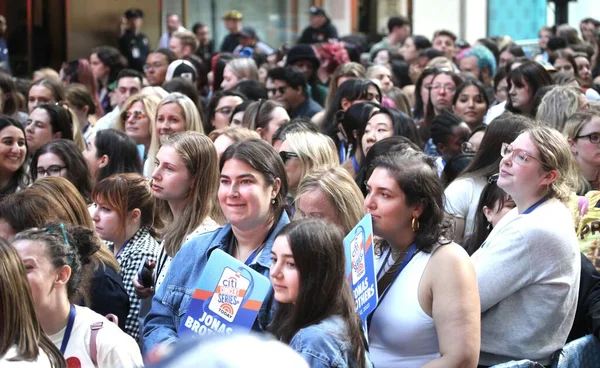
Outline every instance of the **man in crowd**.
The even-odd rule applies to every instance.
[[[308,96],[306,79],[304,74],[299,68],[288,66],[286,67],[280,67],[270,70],[267,78],[271,81],[266,86],[272,85],[273,87],[268,89],[269,98],[281,103],[287,109],[290,118],[303,117],[310,118],[323,108]]]
[[[371,48],[370,53],[372,53],[376,50],[383,49],[387,49],[391,50],[400,48],[406,39],[410,36],[411,32],[411,28],[410,23],[406,17],[402,16],[394,16],[389,18],[387,25],[388,31],[388,36],[384,37],[381,41],[375,44]]]
[[[226,12],[221,19],[225,22],[225,26],[229,33],[224,39],[219,52],[233,52],[240,42],[241,33],[243,16],[241,12],[235,10],[231,10]]]
[[[310,25],[303,32],[297,43],[311,44],[325,42],[331,39],[337,39],[338,35],[336,27],[333,25],[323,9],[315,6],[310,7]]]
[[[5,37],[7,26],[6,18],[2,15],[0,15],[0,70],[4,70],[10,74],[11,73],[8,48],[6,42]]]
[[[145,76],[150,86],[161,86],[165,81],[168,66],[176,59],[176,55],[171,50],[163,48],[164,49],[159,49],[149,54],[144,67]]]
[[[458,37],[452,32],[448,30],[439,30],[434,33],[433,40],[432,44],[434,49],[436,49],[444,53],[449,59],[453,60],[456,50],[455,44]]]
[[[260,41],[257,34],[255,29],[251,27],[244,27],[240,33],[240,44],[234,49],[233,53],[236,55],[240,55],[240,52],[245,48],[251,48],[253,51],[253,53],[259,53],[268,56],[273,55],[277,51],[264,42]]]
[[[174,32],[181,32],[187,30],[181,25],[180,20],[178,14],[167,14],[167,32],[164,33],[159,40],[158,49],[165,48],[169,48],[169,45],[171,37]]]
[[[286,66],[294,66],[301,70],[304,74],[309,88],[309,94],[313,100],[322,106],[324,106],[328,93],[328,88],[319,82],[317,72],[320,65],[320,61],[311,45],[305,44],[298,44],[290,49],[287,55]]]
[[[493,80],[496,70],[496,64],[494,56],[490,50],[483,46],[479,45],[474,47],[467,49],[459,54],[457,58],[459,67],[462,72],[471,74],[485,85],[488,95],[493,98],[494,93],[493,84]]]
[[[119,72],[116,81],[116,88],[113,92],[115,95],[117,104],[112,111],[97,121],[95,128],[96,131],[113,128],[115,127],[122,108],[128,98],[140,92],[143,85],[143,75],[138,71],[130,69],[124,69]]]
[[[198,41],[193,33],[189,31],[185,31],[181,32],[174,32],[170,40],[169,49],[175,53],[177,59],[181,59],[186,56],[195,53],[197,49],[198,45]]]
[[[128,61],[129,68],[142,72],[146,59],[150,52],[150,46],[148,38],[145,34],[141,33],[141,28],[143,20],[143,11],[139,9],[129,9],[124,13],[124,17],[126,20],[126,27],[125,31],[119,40],[119,50]]]
[[[205,64],[210,64],[210,61],[215,52],[214,47],[214,41],[210,37],[210,32],[209,27],[205,24],[201,23],[197,23],[193,26],[192,30],[196,37],[198,41],[198,47],[195,55],[199,56],[203,60]]]

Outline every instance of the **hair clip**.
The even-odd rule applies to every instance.
[[[499,174],[493,174],[495,175],[491,175],[488,179],[488,182],[489,184],[496,183],[499,177]]]

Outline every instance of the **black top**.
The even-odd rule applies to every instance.
[[[136,34],[130,30],[128,30],[119,38],[119,49],[128,62],[128,68],[136,70],[143,73],[143,67],[150,52],[150,46],[148,38],[145,34],[141,33]]]
[[[211,39],[207,45],[199,45],[199,46],[196,52],[196,55],[200,57],[208,67],[210,67],[211,59],[214,54],[214,41],[212,40]]]
[[[332,25],[330,20],[326,20],[328,21],[322,26],[316,29],[309,26],[303,31],[302,35],[298,41],[298,43],[308,44],[312,44],[317,43],[326,42],[330,39],[337,39],[338,37],[337,29]]]
[[[121,276],[108,266],[104,267],[100,266],[93,276],[90,287],[90,296],[91,304],[90,309],[101,315],[113,314],[117,316],[119,320],[119,326],[123,331],[129,311],[129,297],[124,287]]]
[[[591,333],[600,338],[600,275],[591,262],[581,253],[581,275],[578,300],[575,318],[567,342],[577,339]]]
[[[225,38],[221,46],[220,52],[228,52],[232,53],[235,49],[239,43],[239,42],[241,35],[240,33],[229,33]]]
[[[289,113],[291,119],[299,117],[311,118],[318,112],[322,111],[322,107],[311,98],[306,98],[305,102],[298,107],[295,111]]]

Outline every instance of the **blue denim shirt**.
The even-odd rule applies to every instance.
[[[217,248],[227,251],[232,234],[231,224],[227,224],[222,228],[201,235],[185,243],[173,259],[168,272],[161,286],[153,298],[151,310],[145,318],[143,332],[144,339],[143,348],[144,352],[148,352],[158,344],[171,344],[178,340],[178,330],[181,319],[185,314],[204,269],[212,251]],[[256,271],[268,277],[271,263],[271,249],[278,232],[290,221],[285,210],[268,238],[260,255],[250,266]],[[264,331],[272,319],[275,305],[271,288],[261,308],[252,330]]]
[[[327,368],[331,367],[342,368],[356,367],[352,353],[352,345],[348,338],[345,322],[340,316],[330,316],[319,323],[301,329],[295,334],[290,343],[290,347],[300,354],[308,363],[311,368]],[[373,367],[368,355],[365,351],[366,367]]]

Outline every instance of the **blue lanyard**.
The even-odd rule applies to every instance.
[[[378,302],[376,308],[367,317],[367,332],[372,318],[372,317],[377,309],[381,304],[391,287],[399,275],[412,259],[417,252],[417,248],[416,244],[412,244],[402,262],[396,271],[391,282],[388,285],[384,291],[380,294]],[[379,280],[384,269],[392,253],[390,248],[390,251],[387,256],[384,262],[382,267],[378,273],[377,278]]]
[[[549,199],[548,197],[544,197],[538,201],[527,209],[521,214],[529,214],[532,212],[543,203]]]
[[[257,255],[259,251],[263,247],[257,247],[246,260],[244,263],[247,266],[249,266],[255,258]]]
[[[74,305],[72,303],[70,306],[70,310],[68,322],[63,339],[61,344],[60,351],[63,356],[64,356],[68,342],[70,338],[76,314],[76,310]]]
[[[341,140],[340,149],[339,148],[340,163],[341,163],[345,162],[347,158],[346,155],[347,154],[344,140]]]

